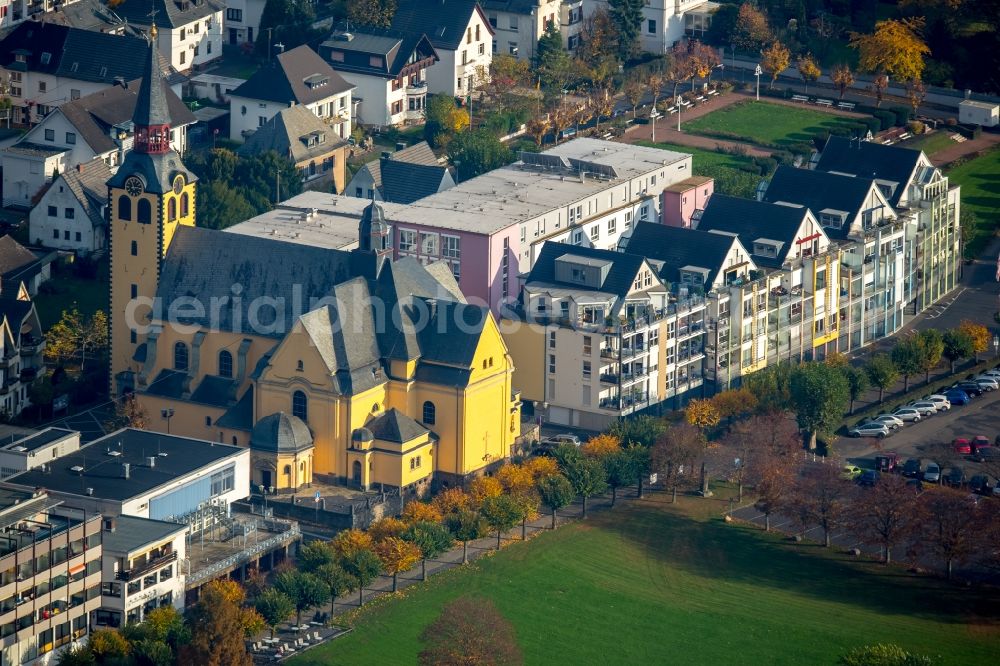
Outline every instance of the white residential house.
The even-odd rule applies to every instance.
[[[353,94],[358,104],[355,117],[357,123],[371,127],[397,126],[409,122],[423,121],[428,88],[426,74],[437,59],[435,50],[426,36],[421,33],[406,33],[385,29],[364,28],[362,32],[335,32],[319,46],[321,54],[334,70],[354,87]]]
[[[107,244],[107,228],[105,211],[107,203],[107,182],[112,174],[105,162],[98,157],[90,162],[77,165],[62,172],[52,183],[29,214],[29,237],[35,245],[86,255],[103,250]]]
[[[61,5],[71,3],[77,0],[0,0],[0,30],[10,28],[29,20],[36,20],[44,14],[56,11]]]
[[[299,104],[304,105],[332,128],[337,137],[344,139],[350,136],[352,125],[352,95],[355,85],[347,81],[314,51],[305,44],[289,51],[277,54],[270,63],[260,69],[244,83],[230,93],[230,140],[241,141],[266,123],[282,109]]]
[[[481,4],[494,33],[492,47],[492,54],[507,54],[530,62],[534,60],[538,42],[549,25],[559,28],[562,18],[562,0],[484,0]]]
[[[643,18],[640,35],[640,44],[643,51],[662,54],[666,52],[674,45],[682,40],[689,31],[700,37],[710,24],[712,14],[718,9],[719,4],[710,0],[646,0],[643,9]],[[608,4],[607,0],[583,0],[584,16],[589,16],[599,8],[607,8]]]
[[[438,61],[428,69],[426,79],[429,92],[433,94],[445,94],[464,98],[471,93],[476,83],[476,78],[488,69],[492,59],[494,33],[485,13],[476,0],[443,0],[434,3],[433,10],[428,8],[426,0],[401,0],[390,27],[396,31],[426,34],[438,57]]]
[[[25,134],[15,144],[0,151],[0,164],[3,170],[3,206],[31,208],[33,198],[45,184],[52,181],[54,175],[87,163],[96,158],[103,160],[113,174],[132,147],[133,131],[131,119],[141,81],[133,80],[119,85],[109,86],[56,108]],[[166,89],[166,95],[172,121],[171,132],[171,145],[180,155],[186,150],[188,129],[197,119],[171,89]]]
[[[127,0],[115,6],[114,11],[132,26],[147,32],[151,25],[151,17],[155,20],[158,34],[157,43],[160,53],[169,58],[171,64],[177,71],[185,71],[202,66],[222,57],[223,21],[225,6],[220,0]]]
[[[245,43],[254,43],[260,33],[260,24],[263,11],[267,0],[225,0],[224,41],[231,45],[237,45]]]

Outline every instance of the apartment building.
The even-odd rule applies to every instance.
[[[698,297],[679,297],[660,276],[660,264],[640,255],[547,242],[526,280],[521,300],[500,326],[515,364],[515,380],[525,401],[533,401],[535,411],[548,422],[590,429],[603,429],[614,420],[698,388],[703,381],[699,362],[703,357],[705,299]]]
[[[0,0],[0,29],[8,29],[29,20],[35,20],[47,13],[57,11],[61,6],[75,2],[77,0]]]
[[[640,36],[640,46],[643,51],[654,53],[665,53],[688,34],[698,37],[702,36],[711,24],[711,17],[720,5],[710,0],[646,0],[643,9],[643,17]],[[598,9],[608,7],[608,0],[584,0],[583,4],[584,16],[589,16]]]
[[[562,19],[562,0],[485,0],[481,3],[493,32],[492,53],[509,55],[531,62],[535,59],[538,42],[550,26],[558,30]]]
[[[0,446],[0,478],[5,478],[18,473],[50,464],[53,460],[80,447],[80,436],[78,432],[51,427],[19,437],[15,437],[10,441]]]
[[[64,503],[42,490],[22,490],[0,489],[0,521],[4,536],[0,548],[0,658],[4,664],[51,663],[54,654],[84,640],[88,634],[88,618],[101,604],[101,520],[99,515]]]
[[[213,0],[128,0],[114,5],[113,11],[131,26],[148,32],[155,21],[157,30],[153,37],[160,53],[169,59],[170,64],[178,71],[185,71],[203,66],[222,57],[223,14],[226,3]]]

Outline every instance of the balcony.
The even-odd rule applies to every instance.
[[[31,356],[37,354],[44,347],[44,339],[33,336],[24,335],[21,340],[20,353],[23,356]]]
[[[600,357],[606,359],[616,360],[620,358],[620,354],[619,350],[608,347],[602,347],[600,350]]]
[[[616,385],[620,382],[620,378],[618,374],[610,373],[602,373],[599,379],[602,384]]]
[[[622,384],[625,385],[634,383],[648,376],[649,372],[649,368],[639,368],[631,372],[626,372],[622,374]]]
[[[117,572],[116,579],[126,582],[140,578],[146,574],[158,568],[177,560],[177,554],[175,551],[151,560],[144,565],[127,570]]]
[[[648,347],[641,344],[628,347],[623,347],[620,354],[621,358],[629,358],[641,354],[643,354],[648,351]]]

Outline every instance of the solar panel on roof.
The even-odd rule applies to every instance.
[[[618,179],[617,172],[613,166],[570,157],[569,161],[573,168],[579,171],[605,177],[609,179]]]
[[[561,169],[568,168],[568,165],[561,156],[549,154],[526,151],[521,151],[520,156],[522,163],[529,165],[538,166],[550,169]]]

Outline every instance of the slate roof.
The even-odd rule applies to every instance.
[[[187,525],[178,523],[155,520],[128,515],[120,515],[114,518],[115,526],[115,531],[103,530],[102,535],[102,550],[117,553],[129,553],[158,542],[162,542],[172,536],[187,529]]]
[[[720,231],[737,235],[747,250],[752,253],[754,241],[763,238],[779,241],[783,244],[776,258],[764,257],[754,254],[754,260],[758,263],[773,266],[780,266],[791,249],[795,235],[807,213],[805,208],[787,206],[718,194],[714,194],[707,203],[697,228],[702,231]]]
[[[116,150],[117,146],[110,136],[111,128],[117,126],[126,126],[132,119],[137,106],[138,95],[141,85],[141,78],[126,82],[126,87],[115,85],[61,105],[57,110],[75,127],[79,136],[98,154]],[[195,123],[196,117],[168,86],[165,90],[166,101],[169,112],[169,124],[174,128]]]
[[[247,81],[231,92],[231,96],[271,101],[284,104],[309,104],[351,90],[355,87],[343,79],[329,64],[307,45],[303,45],[277,55],[270,65],[266,65],[255,72]],[[310,87],[306,80],[316,76],[319,81],[325,79],[326,83]]]
[[[0,41],[0,66],[12,71],[33,71],[70,79],[112,84],[118,76],[128,80],[141,77],[148,58],[148,46],[145,40],[134,37],[97,32],[48,23],[30,21],[19,24]],[[17,63],[15,51],[28,52],[27,63]]]
[[[154,41],[156,31],[151,30],[151,39],[148,45],[140,88],[137,94],[137,99],[132,119],[136,126],[146,126],[169,125],[170,121],[170,114],[167,104],[166,85],[162,78],[162,72],[159,66],[158,57],[158,50]]]
[[[545,242],[525,282],[526,284],[539,283],[575,289],[582,289],[579,283],[558,281],[555,274],[555,261],[566,254],[587,258],[610,261],[612,265],[604,281],[596,291],[609,294],[622,298],[628,293],[633,285],[635,278],[645,259],[642,255],[590,248],[554,242]]]
[[[387,159],[417,164],[428,165],[438,165],[437,157],[426,141],[420,141],[408,147],[390,154]],[[374,188],[382,192],[382,174],[381,165],[382,157],[378,160],[373,160],[363,165],[361,169],[367,169],[372,178]]]
[[[257,422],[253,429],[250,441],[251,449],[283,453],[295,453],[311,448],[313,444],[313,437],[307,425],[298,417],[283,412],[279,412],[264,417]]]
[[[890,146],[869,142],[851,141],[843,137],[830,136],[815,169],[823,171],[833,171],[861,177],[889,181],[898,184],[887,198],[892,206],[896,207],[920,160],[921,151],[897,146]]]
[[[32,252],[16,241],[10,234],[0,237],[0,274],[5,276],[10,273],[21,269],[38,260],[38,257]]]
[[[235,393],[238,388],[238,384],[235,379],[212,375],[206,375],[189,397],[191,401],[220,407],[228,407],[235,397]]]
[[[7,297],[6,295],[0,298],[0,320],[6,319],[10,327],[11,332],[16,344],[19,348],[21,339],[21,331],[25,321],[33,311],[34,307],[31,301],[19,300],[15,297]]]
[[[220,428],[248,431],[250,431],[253,425],[253,385],[251,384],[244,393],[242,397],[221,416],[216,421],[215,425]]]
[[[147,394],[177,399],[183,395],[187,376],[186,372],[163,368],[145,390]]]
[[[422,33],[365,27],[362,32],[352,31],[350,41],[341,33],[335,33],[320,45],[323,56],[330,60],[338,71],[382,77],[388,79],[398,78],[408,64],[411,54],[417,53],[417,61],[428,59],[435,61],[439,59],[429,39]],[[334,51],[343,53],[343,60],[334,60],[330,54]],[[379,66],[372,66],[370,58],[377,55],[381,57]]]
[[[78,0],[66,4],[62,4],[59,9],[45,14],[46,22],[55,22],[61,25],[88,30],[103,32],[109,32],[121,29],[127,30],[127,34],[139,36],[140,30],[128,24],[116,13],[98,0]]]
[[[458,49],[463,40],[474,13],[481,11],[476,0],[436,0],[433,4],[433,9],[429,8],[427,0],[399,0],[397,8],[392,20],[390,27],[395,30],[425,34],[435,48],[454,50]],[[489,33],[493,34],[488,20],[483,15],[483,20]]]
[[[764,195],[764,201],[773,203],[782,202],[799,204],[810,209],[817,218],[822,210],[829,209],[845,211],[851,219],[861,213],[871,188],[877,184],[871,179],[841,175],[827,172],[779,166],[772,178]],[[842,227],[824,227],[831,237],[846,239],[850,230],[849,225]]]
[[[533,10],[538,9],[538,0],[482,0],[481,5],[487,11],[491,10],[495,11],[519,14],[527,16],[531,15]]]
[[[90,162],[79,164],[74,168],[67,169],[60,174],[60,178],[85,212],[95,228],[106,225],[106,219],[102,208],[107,204],[107,181],[111,176],[110,170],[101,158],[96,158]]]
[[[254,155],[268,152],[272,150],[296,163],[322,157],[342,146],[348,145],[346,141],[337,136],[331,127],[327,125],[305,106],[297,105],[283,109],[263,125],[257,129],[237,151],[241,155]],[[323,135],[324,141],[310,146],[302,139],[311,135]]]
[[[442,165],[413,164],[408,162],[391,159],[381,158],[379,162],[382,185],[381,189],[384,200],[395,203],[408,204],[440,191],[442,187],[442,182],[447,174],[447,167]]]
[[[375,439],[395,443],[404,444],[429,433],[428,429],[410,417],[394,408],[392,408],[366,423],[365,428],[369,430]]]
[[[738,240],[730,236],[648,222],[641,222],[635,226],[624,251],[629,252],[662,262],[660,277],[673,282],[679,281],[679,270],[686,266],[696,266],[710,271],[706,280],[707,285],[714,283],[723,264],[732,247]]]
[[[128,177],[134,174],[139,174],[145,182],[145,191],[159,194],[171,191],[173,180],[177,174],[182,174],[187,182],[194,182],[198,180],[196,175],[188,170],[179,156],[172,150],[166,153],[149,154],[132,150],[127,155],[121,166],[112,178],[107,182],[110,187],[122,188]]]
[[[151,14],[155,10],[155,22],[160,26],[172,28],[184,26],[200,18],[204,18],[224,9],[224,3],[213,0],[192,0],[188,2],[180,2],[172,0],[126,0],[113,8],[116,14],[132,24],[144,26],[150,25]]]

